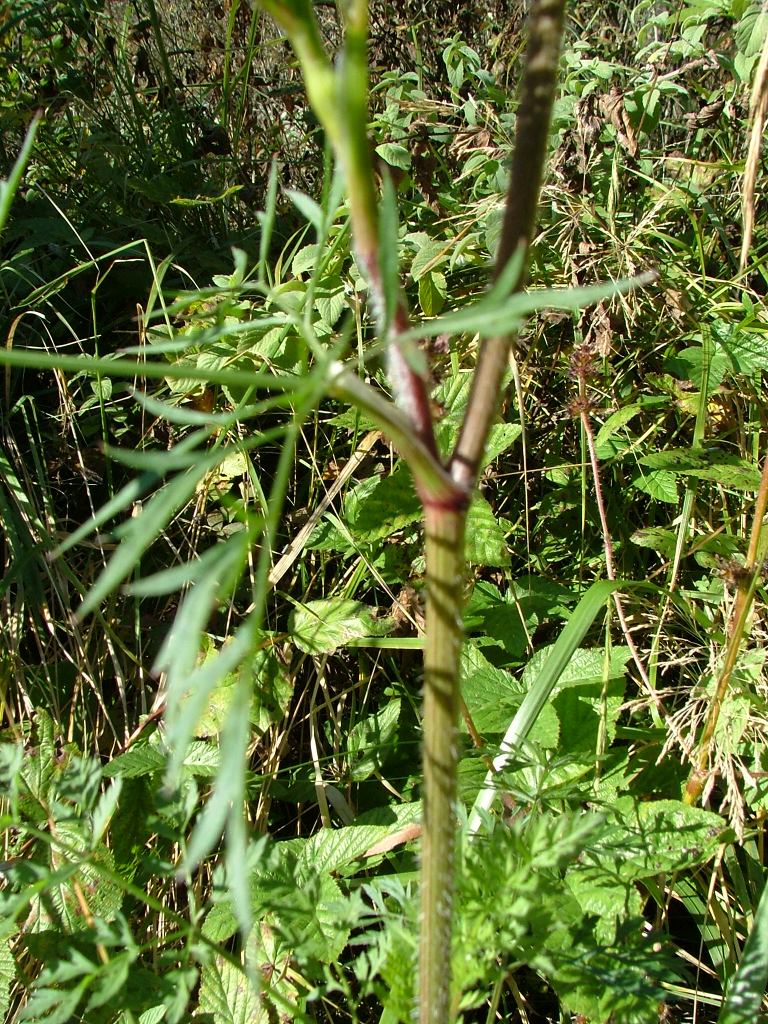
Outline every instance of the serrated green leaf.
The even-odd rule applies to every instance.
[[[73,869],[70,875],[60,883],[49,885],[45,894],[37,895],[30,901],[30,913],[27,923],[29,931],[36,933],[62,926],[71,931],[83,931],[90,926],[83,913],[81,899],[83,891],[88,892],[88,908],[93,916],[110,922],[121,907],[123,894],[119,887],[100,872],[99,867],[104,868],[107,875],[115,875],[114,854],[101,843],[88,854],[88,859],[80,862],[80,856],[85,857],[88,845],[81,821],[69,822],[60,820],[57,824],[57,839],[60,844],[55,853],[56,864],[70,863]]]
[[[488,609],[484,616],[484,632],[489,640],[494,640],[502,646],[509,660],[516,661],[522,658],[530,648],[532,635],[539,620],[539,616],[530,606],[529,601],[517,602],[511,599],[512,595],[508,593],[508,599]]]
[[[520,686],[510,673],[496,667],[487,659],[475,643],[467,642],[463,647],[460,658],[461,694],[474,723],[480,732],[502,732],[511,717],[510,709],[518,702],[520,695]]]
[[[723,323],[716,323],[711,326],[718,345],[728,357],[735,372],[748,376],[752,376],[768,369],[768,348],[765,342],[765,334],[761,329],[750,331],[740,329],[734,325]]]
[[[204,966],[202,970],[199,998],[199,1008],[201,1012],[212,1015],[215,1024],[269,1024],[269,1015],[260,998],[259,993],[255,991],[245,971],[220,957],[215,957],[211,963]]]
[[[22,785],[18,777],[14,778],[9,785],[14,796],[18,793],[19,807],[24,817],[36,823],[43,823],[48,817],[50,804],[55,797],[56,783],[61,773],[61,765],[57,764],[53,722],[51,717],[44,709],[37,709],[35,713],[35,732],[37,743],[36,749],[23,759],[21,774]]]
[[[296,646],[307,653],[331,653],[351,641],[367,637],[384,636],[394,628],[394,622],[389,619],[376,619],[373,609],[357,601],[341,598],[330,598],[312,601],[296,606],[289,619],[289,630]]]
[[[46,1024],[70,1024],[78,1004],[89,986],[90,977],[83,978],[73,989],[47,988],[37,987],[33,990],[32,997],[23,1009],[20,1016],[21,1020],[39,1021],[44,1020]]]
[[[503,528],[495,516],[488,502],[477,494],[473,499],[467,514],[465,558],[471,564],[487,566],[507,566],[510,562],[510,557]]]
[[[314,304],[322,321],[329,328],[334,328],[347,305],[346,300],[344,283],[340,277],[336,275],[322,278],[315,291],[315,299]]]
[[[115,757],[104,766],[103,773],[106,778],[121,777],[128,779],[151,775],[163,769],[167,760],[163,753],[145,741],[139,741],[126,752]]]
[[[605,422],[600,428],[595,438],[596,445],[604,444],[609,439],[639,413],[641,408],[639,404],[635,403],[623,407],[609,415]]]
[[[142,1013],[138,1020],[138,1024],[160,1024],[166,1013],[166,1007],[162,1004],[151,1008]]]
[[[340,918],[339,909],[343,902],[343,896],[337,881],[327,874],[322,874],[313,887],[313,900],[308,913],[300,923],[300,955],[327,963],[331,963],[337,960],[349,939],[349,926]],[[288,913],[279,907],[274,913],[278,923],[284,916],[286,920],[285,927],[296,926],[293,913]]]
[[[599,918],[597,933],[598,941],[608,943],[614,938],[616,931],[616,923],[629,916],[640,918],[643,907],[643,899],[639,891],[631,884],[618,881],[608,873],[596,872],[588,868],[583,869],[580,865],[566,873],[566,884],[578,901],[584,916],[594,915]]]
[[[10,939],[4,937],[0,942],[0,1014],[4,1015],[8,1013],[10,1006],[10,990],[16,974],[15,967],[15,961],[10,946]]]
[[[616,733],[616,723],[624,701],[625,679],[625,666],[630,654],[628,647],[611,649],[610,663],[606,664],[605,652],[601,649],[582,649],[576,652],[558,684],[558,691],[551,701],[560,721],[560,750],[567,755],[592,755],[599,752],[602,744],[606,749],[612,743]]]
[[[349,733],[347,745],[351,779],[356,782],[362,782],[376,771],[381,769],[388,754],[399,723],[401,704],[399,697],[386,703],[382,708],[353,726]]]
[[[708,355],[703,346],[699,345],[687,348],[678,354],[666,360],[664,366],[665,370],[681,380],[689,380],[700,390],[706,373],[707,389],[707,395],[713,394],[719,387],[730,368],[730,361],[727,355],[721,351],[716,351]],[[709,365],[705,362],[709,357]]]
[[[332,551],[339,552],[346,556],[354,554],[356,548],[353,540],[350,536],[348,529],[343,528],[341,521],[332,516],[328,515],[317,524],[305,546],[306,550]]]
[[[297,870],[300,877],[309,877],[314,874],[336,872],[360,858],[371,848],[402,829],[406,825],[418,822],[420,818],[420,803],[409,803],[387,808],[384,816],[392,820],[382,824],[367,824],[371,819],[382,815],[372,814],[361,815],[355,824],[332,830],[324,829],[317,832],[303,845],[298,859]]]
[[[373,476],[361,482],[349,491],[344,502],[344,517],[353,536],[359,541],[370,543],[387,537],[399,530],[420,520],[422,514],[421,505],[414,489],[411,476],[405,465],[400,463],[390,475],[383,477]]]
[[[603,648],[577,648],[573,652],[560,673],[553,692],[557,693],[568,687],[587,687],[596,697],[600,694],[606,669]],[[523,673],[521,684],[525,691],[532,685],[533,681],[547,663],[554,649],[553,645],[538,650],[531,658]],[[608,678],[623,678],[625,664],[629,656],[628,648],[622,646],[613,648],[607,671]]]
[[[515,444],[522,434],[522,428],[520,424],[510,423],[497,423],[491,428],[484,455],[484,465],[488,465]]]
[[[648,527],[636,531],[630,538],[633,543],[641,547],[651,548],[666,558],[671,558],[674,553],[676,545],[676,534],[671,530],[661,527]]]
[[[727,487],[745,490],[758,490],[760,482],[760,471],[753,465],[737,456],[724,453],[716,449],[690,448],[686,449],[673,449],[645,456],[640,461],[641,465],[654,470],[663,470],[700,479],[713,480]]]
[[[632,485],[657,500],[676,505],[679,499],[676,475],[666,470],[651,470],[645,472],[642,471],[632,478]]]
[[[704,863],[715,853],[722,840],[725,823],[718,815],[700,808],[688,806],[681,801],[667,800],[640,803],[631,797],[620,797],[610,808],[616,822],[585,857],[587,863],[594,860],[621,881],[637,881],[663,873],[668,874]]]
[[[203,740],[194,740],[188,746],[182,760],[182,766],[195,776],[211,777],[218,771],[220,763],[219,746],[209,741]]]

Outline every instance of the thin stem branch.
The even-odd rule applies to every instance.
[[[451,507],[464,500],[465,492],[457,485],[424,442],[418,432],[413,430],[413,424],[407,414],[371,387],[342,362],[332,362],[329,368],[329,389],[332,394],[345,399],[359,409],[366,412],[384,432],[407,462],[412,473],[417,491],[423,503]]]
[[[405,300],[397,284],[397,294],[388,301],[382,262],[386,255],[383,251],[371,148],[368,136],[368,80],[367,47],[368,6],[366,0],[354,0],[347,6],[344,45],[335,71],[324,48],[310,0],[294,0],[289,4],[275,0],[260,0],[265,9],[285,31],[300,61],[310,103],[325,131],[345,176],[356,259],[369,283],[372,308],[382,337],[388,347],[388,369],[396,399],[411,421],[412,430],[437,463],[438,457],[429,399],[427,375],[419,372],[400,337],[410,328]]]
[[[572,359],[572,364],[577,366],[579,394],[576,404],[589,455],[596,504],[600,521],[606,565],[606,577],[614,582],[616,578],[613,556],[613,544],[606,511],[594,433],[590,416],[590,405],[587,395],[586,368],[592,354],[587,350],[580,359]],[[660,697],[651,682],[645,665],[629,628],[619,590],[614,590],[612,596],[623,636],[636,667],[644,688],[661,718],[667,718],[667,725],[673,730],[677,741],[683,744],[683,738],[668,719]]]
[[[765,552],[765,539],[764,520],[768,504],[768,454],[764,462],[753,518],[744,575],[739,584],[730,619],[726,652],[715,692],[710,703],[706,720],[700,741],[696,761],[690,772],[682,798],[686,804],[693,805],[699,800],[709,777],[709,767],[717,724],[747,628],[749,615],[760,574],[760,564]]]
[[[613,558],[613,545],[605,507],[594,434],[587,408],[581,407],[580,412],[581,425],[586,439],[593,479],[595,498],[601,525],[606,565],[606,575],[609,580],[616,580]],[[646,668],[629,629],[619,592],[614,590],[613,599],[623,636],[632,656],[645,689],[660,711],[663,711],[660,698],[651,685]]]
[[[517,121],[516,142],[507,197],[505,215],[493,279],[498,279],[514,255],[522,250],[519,273],[510,288],[511,292],[522,291],[527,279],[528,256],[534,230],[547,151],[552,108],[556,94],[558,66],[565,5],[565,0],[534,0],[530,11],[528,48]],[[487,339],[481,346],[465,418],[449,468],[454,479],[462,486],[470,489],[476,481],[489,431],[497,412],[510,349],[514,338],[510,335]]]

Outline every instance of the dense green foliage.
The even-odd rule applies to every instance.
[[[5,320],[0,481],[3,886],[0,892],[0,1007],[8,1020],[118,1024],[410,1020],[415,976],[423,555],[422,512],[407,469],[371,420],[327,394],[331,360],[356,360],[361,377],[388,388],[350,233],[347,200],[288,48],[268,19],[245,5],[17,1],[1,5],[0,118],[8,177],[36,109],[43,113],[2,238],[0,264]],[[751,88],[768,33],[761,3],[690,0],[672,10],[661,4],[572,6],[532,273],[535,288],[585,287],[658,269],[653,287],[592,302],[555,295],[531,308],[468,527],[460,798],[464,822],[453,958],[454,994],[465,1020],[716,1021],[735,977],[747,1011],[725,1007],[723,1024],[758,1019],[766,969],[765,828],[768,787],[764,588],[751,566],[768,555],[755,505],[765,455],[766,200],[745,187]],[[398,220],[384,218],[415,319],[414,358],[429,360],[441,451],[454,445],[480,336],[511,310],[483,299],[500,228],[525,26],[495,4],[436,38],[436,15],[395,2],[374,6],[371,136],[383,176],[395,184]],[[549,694],[493,780],[493,811],[484,802],[486,772],[527,696]],[[703,750],[707,769],[703,809],[680,796]],[[330,45],[341,38],[331,5],[319,10]],[[744,219],[754,205],[754,237],[741,265]],[[623,581],[618,609],[605,575]],[[715,694],[720,713],[703,744]]]

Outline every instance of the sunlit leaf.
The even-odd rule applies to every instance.
[[[506,541],[504,530],[486,500],[477,494],[471,503],[467,518],[465,557],[469,563],[487,566],[504,566],[509,564],[510,556]]]
[[[445,276],[441,272],[433,270],[420,277],[418,284],[419,304],[425,316],[431,317],[440,313],[444,307],[447,294],[447,288]]]
[[[640,461],[641,465],[649,469],[660,470],[700,479],[716,481],[724,486],[742,490],[757,490],[760,483],[760,470],[745,459],[714,449],[702,448],[673,449],[644,456]]]
[[[380,709],[354,725],[348,734],[347,747],[351,778],[357,782],[365,781],[375,770],[381,770],[393,743],[396,733],[400,716],[401,704],[400,699],[396,698],[388,702]]]
[[[313,600],[297,606],[291,614],[289,621],[289,628],[293,641],[299,649],[312,654],[331,653],[351,641],[367,637],[384,636],[395,626],[392,620],[375,618],[373,609],[355,600],[339,598]]]
[[[199,1004],[201,1012],[209,1014],[216,1024],[269,1024],[270,1017],[245,970],[220,957],[216,957],[211,963],[205,966],[202,971]]]

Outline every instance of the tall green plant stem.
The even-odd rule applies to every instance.
[[[695,804],[701,796],[709,776],[709,766],[716,727],[747,628],[749,616],[758,582],[766,547],[764,519],[768,505],[768,454],[764,462],[753,518],[745,568],[745,574],[738,587],[729,624],[726,652],[714,695],[710,703],[706,720],[700,740],[695,763],[690,772],[683,795],[684,802],[689,805]]]
[[[422,757],[423,764],[420,916],[419,1003],[421,1024],[441,1024],[450,1019],[450,959],[452,928],[456,823],[454,814],[457,780],[459,692],[458,681],[459,659],[463,635],[462,623],[463,561],[466,508],[428,505],[425,510],[427,597],[424,660],[425,674]]]
[[[468,408],[449,468],[453,479],[466,496],[462,505],[425,505],[427,584],[427,605],[423,731],[423,824],[421,877],[421,916],[419,966],[419,1024],[445,1024],[456,1015],[451,1002],[451,949],[455,839],[454,807],[456,796],[458,747],[457,740],[463,600],[462,595],[463,556],[467,506],[478,476],[490,428],[496,416],[513,337],[509,335],[484,341],[473,379]],[[533,234],[546,155],[553,102],[555,97],[565,0],[534,0],[530,13],[528,50],[518,113],[517,138],[503,226],[494,277],[498,280],[515,254],[523,254],[510,291],[521,291],[527,278],[528,253]]]
[[[323,127],[345,176],[355,254],[361,268],[368,280],[372,306],[382,338],[387,342],[390,377],[398,402],[410,418],[413,431],[437,461],[437,454],[426,377],[417,370],[400,343],[400,337],[409,327],[406,305],[401,292],[389,297],[385,286],[382,262],[388,254],[382,252],[377,198],[370,141],[368,135],[367,0],[350,0],[346,7],[344,48],[335,70],[324,48],[310,0],[260,0],[263,7],[285,31],[300,62],[310,104]],[[414,477],[422,498],[430,496],[421,489],[419,477]]]
[[[378,410],[377,423],[392,434],[409,463],[425,511],[427,591],[423,732],[423,804],[421,916],[419,962],[419,1024],[447,1024],[456,1013],[451,1003],[451,952],[458,742],[459,664],[462,636],[464,535],[470,497],[477,480],[490,428],[496,416],[513,339],[511,333],[484,341],[481,348],[465,419],[446,473],[437,452],[426,380],[401,342],[409,324],[403,295],[390,293],[397,276],[392,253],[383,251],[367,127],[367,1],[349,0],[346,6],[345,45],[336,72],[323,48],[310,0],[261,0],[264,7],[286,31],[301,62],[309,99],[327,134],[346,177],[355,253],[369,281],[372,306],[388,348],[390,375],[400,408],[407,418],[405,430],[399,416],[377,409],[380,402],[361,380],[355,385],[337,366],[333,371],[333,387],[370,412]],[[555,95],[565,0],[532,0],[529,21],[529,42],[518,111],[517,135],[505,215],[494,275],[515,292],[524,289],[547,149],[552,107]],[[523,256],[509,283],[512,256]],[[407,421],[411,423],[414,443],[408,441]]]

